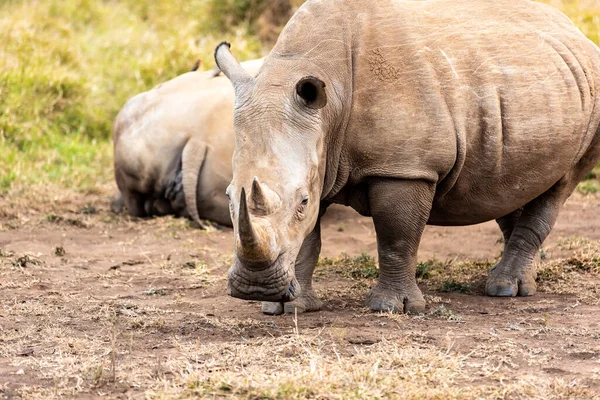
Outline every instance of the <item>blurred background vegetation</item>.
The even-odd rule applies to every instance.
[[[203,69],[213,68],[212,53],[216,44],[225,39],[235,43],[236,56],[240,59],[256,58],[267,54],[281,28],[303,0],[0,0],[0,136],[0,196],[17,195],[36,185],[53,185],[60,189],[106,194],[106,189],[112,187],[112,155],[111,128],[114,117],[128,98],[189,70],[198,58],[203,59]],[[599,44],[600,20],[600,0],[543,0],[565,12],[591,40]],[[594,192],[596,186],[588,185]]]

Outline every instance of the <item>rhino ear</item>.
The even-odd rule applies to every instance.
[[[301,79],[296,85],[296,92],[303,104],[312,109],[319,109],[324,107],[327,103],[327,96],[325,90],[325,83],[321,80],[312,76],[308,76]]]

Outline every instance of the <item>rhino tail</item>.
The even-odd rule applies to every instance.
[[[208,148],[204,142],[192,138],[185,146],[182,153],[182,181],[186,207],[191,219],[199,225],[202,230],[207,228],[201,221],[198,213],[197,204],[197,194],[199,174],[205,159]]]

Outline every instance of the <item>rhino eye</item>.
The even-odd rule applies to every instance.
[[[307,195],[306,197],[305,195],[301,201],[301,206],[305,206],[307,205],[309,200]]]

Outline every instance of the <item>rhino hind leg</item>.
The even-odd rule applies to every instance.
[[[571,170],[560,180],[546,192],[524,206],[519,216],[510,215],[497,220],[506,238],[509,232],[508,241],[505,241],[505,249],[500,262],[491,269],[487,277],[485,291],[488,296],[500,297],[517,296],[530,296],[536,293],[536,275],[533,260],[555,223],[561,207],[587,173],[596,165],[600,156],[600,131],[587,152]]]
[[[504,245],[504,249],[503,253],[506,252],[506,248],[507,246],[513,231],[522,213],[523,209],[524,208],[520,208],[507,215],[496,220],[502,232],[503,236]]]
[[[487,295],[497,297],[530,296],[536,293],[536,275],[533,262],[534,258],[557,218],[559,209],[562,203],[553,190],[545,193],[526,205],[520,215],[516,219],[514,214],[498,220],[505,238],[504,251],[500,262],[491,269],[487,277],[485,290]]]
[[[284,313],[293,314],[320,310],[323,304],[318,298],[312,286],[312,276],[317,263],[321,247],[320,221],[318,221],[313,231],[305,238],[298,255],[295,266],[295,274],[301,290],[300,296],[293,301],[285,303],[267,302],[262,302],[262,313],[270,315],[276,315]]]

